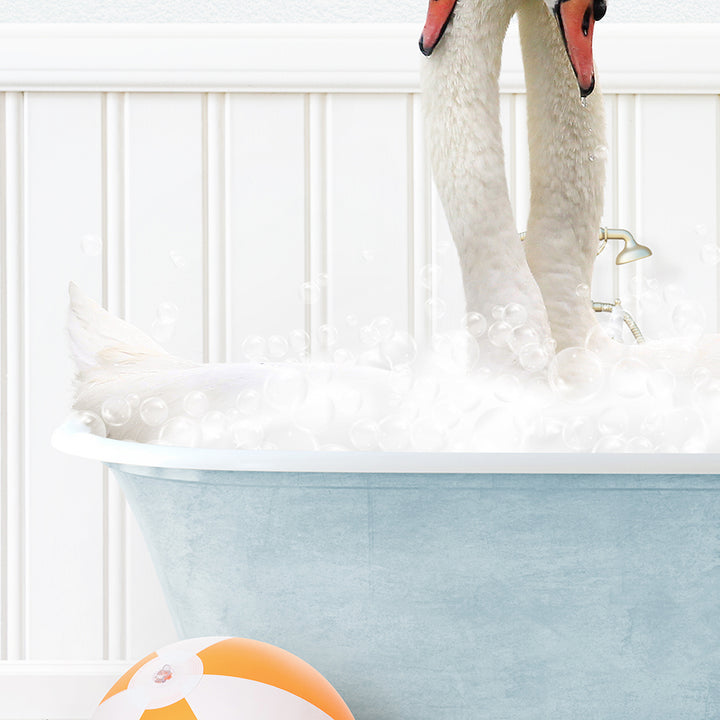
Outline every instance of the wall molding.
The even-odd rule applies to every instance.
[[[413,92],[419,89],[419,69],[423,60],[417,49],[418,26],[406,24],[294,24],[214,25],[202,24],[58,24],[48,25],[0,24],[0,90],[32,91],[144,91],[257,92],[261,91],[310,92]],[[596,35],[596,55],[601,81],[606,91],[620,93],[695,93],[720,92],[720,24],[656,24],[608,24],[599,26]],[[517,28],[511,27],[505,51],[501,89],[505,92],[521,92],[524,86]]]

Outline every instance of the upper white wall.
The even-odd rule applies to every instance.
[[[187,22],[191,23],[214,22],[236,23],[249,22],[362,22],[423,23],[427,0],[395,0],[371,3],[366,0],[249,0],[155,0],[151,4],[144,0],[46,0],[5,0],[0,5],[0,22]],[[720,3],[716,0],[608,0],[607,21],[622,22],[720,22]]]

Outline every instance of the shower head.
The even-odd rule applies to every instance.
[[[609,239],[615,239],[624,241],[624,247],[618,254],[615,261],[617,265],[625,264],[651,256],[652,252],[649,248],[638,243],[629,231],[620,229],[615,229],[601,228],[601,241],[605,242]]]

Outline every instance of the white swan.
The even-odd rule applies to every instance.
[[[419,44],[425,54],[433,53],[423,71],[423,90],[429,151],[435,179],[459,254],[468,308],[489,316],[493,306],[515,302],[526,306],[529,325],[543,343],[552,335],[559,349],[582,344],[589,329],[597,322],[588,299],[577,295],[578,284],[590,284],[603,198],[604,162],[593,158],[593,151],[604,144],[603,106],[599,93],[591,94],[595,86],[592,56],[593,22],[604,14],[603,0],[458,0],[430,0],[428,18]],[[498,80],[503,42],[510,19],[518,12],[527,85],[532,197],[525,248],[518,238],[505,178],[499,110]]]

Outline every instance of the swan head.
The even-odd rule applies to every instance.
[[[577,79],[581,95],[585,97],[593,91],[595,83],[592,46],[594,23],[606,14],[606,0],[544,0],[545,4],[556,17],[567,53]],[[428,15],[419,42],[420,50],[424,55],[429,56],[441,39],[451,19],[457,0],[429,0]]]

